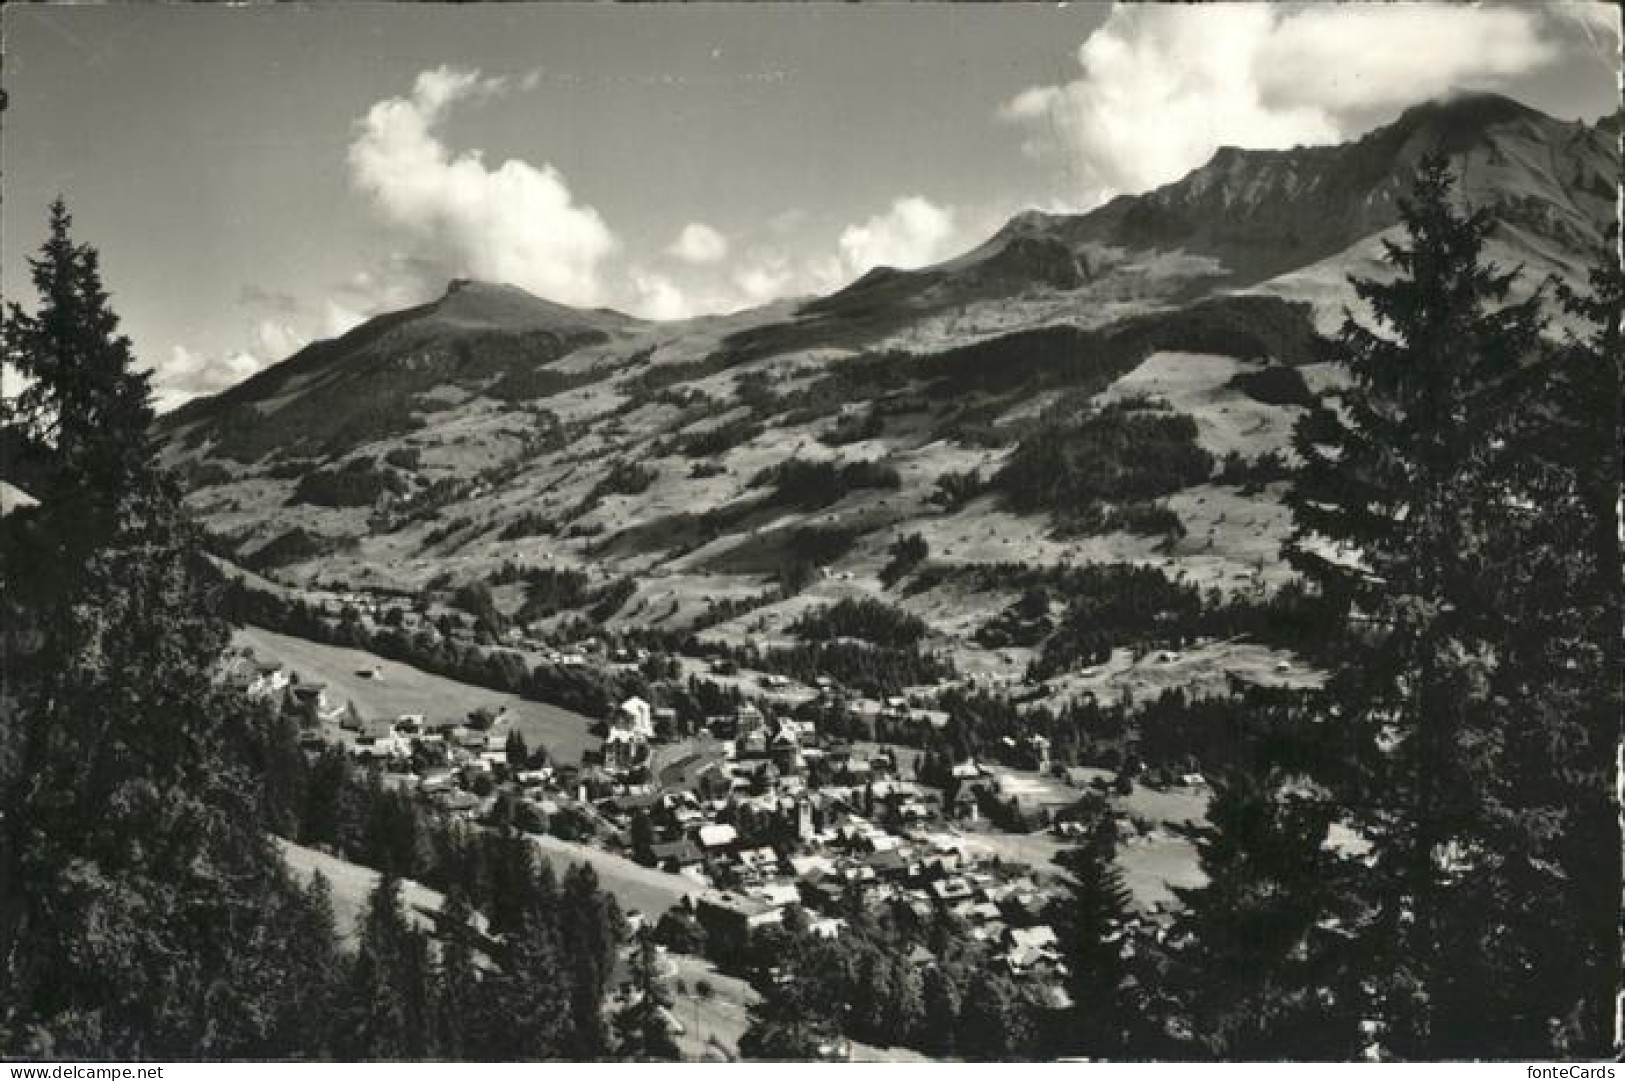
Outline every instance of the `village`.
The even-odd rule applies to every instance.
[[[1035,735],[1004,749],[1003,762],[960,761],[934,784],[920,779],[921,752],[907,746],[837,736],[806,717],[809,700],[824,715],[901,726],[944,726],[948,715],[900,695],[878,700],[851,692],[822,676],[809,688],[772,674],[754,674],[755,693],[730,711],[691,718],[632,695],[590,726],[597,742],[575,759],[529,747],[508,708],[471,704],[463,714],[368,716],[327,686],[273,659],[244,652],[233,658],[228,677],[252,699],[296,705],[307,750],[339,745],[388,785],[411,791],[441,813],[480,827],[505,823],[538,841],[601,854],[594,862],[613,893],[615,867],[663,873],[703,931],[707,956],[723,967],[744,955],[755,930],[782,925],[793,909],[812,934],[838,939],[854,911],[904,910],[923,927],[949,916],[1039,999],[1064,1005],[1066,968],[1046,911],[1065,891],[1065,872],[1052,858],[1075,841],[1082,800],[1106,800],[1117,783],[1111,771],[1055,765],[1046,738]],[[631,666],[647,660],[646,651],[615,649],[593,638],[556,649],[524,640],[553,664]],[[1173,927],[1173,897],[1157,882],[1122,935],[1165,939]],[[1036,817],[1006,831],[996,824],[1005,807],[1034,807]],[[1155,828],[1144,838],[1124,821],[1127,844],[1183,843]],[[352,674],[368,682],[388,679],[383,662]],[[629,911],[633,925],[655,925],[665,912]],[[741,679],[729,661],[712,661],[711,674]],[[1181,779],[1188,791],[1203,784],[1196,776]],[[922,947],[913,963],[931,961]]]

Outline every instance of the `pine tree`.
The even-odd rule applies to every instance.
[[[933,1054],[944,1057],[957,1051],[955,1036],[958,1026],[961,1000],[959,987],[948,973],[938,964],[926,969],[922,979],[922,1003],[923,1015],[920,1024],[919,1046]]]
[[[432,1046],[429,1007],[430,968],[427,936],[409,922],[402,903],[400,878],[388,873],[381,876],[371,894],[361,926],[359,946],[350,971],[345,1007],[341,1012],[340,1048],[345,1057],[361,1060],[399,1059],[410,1060],[425,1058]]]
[[[1117,844],[1115,821],[1110,814],[1101,814],[1081,847],[1068,851],[1057,859],[1071,874],[1067,896],[1052,907],[1051,919],[1067,969],[1066,987],[1073,1004],[1073,1020],[1067,1036],[1076,1042],[1076,1053],[1103,1058],[1117,1057],[1123,1050],[1132,1015],[1126,984],[1131,971],[1123,955],[1125,926],[1128,922],[1131,898],[1115,862]]]
[[[1304,462],[1289,498],[1297,526],[1288,557],[1351,624],[1326,696],[1325,737],[1342,765],[1329,787],[1355,833],[1371,845],[1371,870],[1351,882],[1367,912],[1357,923],[1381,1052],[1398,1057],[1537,1056],[1550,1052],[1551,1018],[1522,992],[1529,970],[1548,971],[1517,926],[1552,900],[1550,863],[1559,848],[1564,810],[1550,774],[1552,759],[1529,758],[1552,714],[1530,680],[1530,657],[1554,646],[1552,622],[1508,623],[1509,611],[1520,611],[1516,562],[1539,554],[1506,525],[1525,487],[1516,458],[1504,452],[1531,402],[1532,365],[1543,355],[1541,295],[1509,302],[1518,274],[1486,264],[1483,251],[1494,224],[1488,212],[1460,212],[1447,164],[1437,156],[1423,161],[1412,196],[1400,204],[1405,240],[1386,244],[1392,281],[1354,280],[1355,291],[1377,319],[1375,329],[1349,317],[1324,354],[1349,374],[1341,412],[1323,411],[1299,429],[1295,444]]]
[[[658,957],[651,934],[645,929],[638,933],[630,959],[631,1000],[615,1015],[614,1027],[618,1042],[617,1057],[622,1060],[641,1061],[677,1061],[681,1055],[672,1033],[670,1010],[674,999],[659,974]]]
[[[85,1057],[178,1057],[259,1049],[300,1054],[280,1019],[299,1013],[304,992],[276,976],[291,971],[285,936],[303,901],[259,821],[265,793],[244,750],[267,731],[257,710],[213,683],[211,677],[228,635],[196,538],[174,488],[153,459],[149,391],[102,286],[97,252],[71,239],[71,218],[59,202],[52,209],[50,235],[32,267],[40,303],[32,314],[10,304],[4,319],[5,361],[30,380],[6,418],[26,431],[35,461],[40,505],[0,520],[0,620],[7,638],[4,737],[0,739],[0,1051]]]
[[[610,1043],[602,1006],[624,925],[613,897],[599,890],[596,872],[586,863],[572,865],[563,878],[559,907],[561,941],[568,944],[571,1034],[572,1057],[581,1060],[599,1059],[608,1053]]]
[[[448,895],[441,911],[440,928],[440,960],[437,971],[433,1005],[438,1018],[443,1053],[451,1060],[464,1060],[482,1055],[484,1051],[475,1040],[481,1024],[479,974],[475,961],[473,920],[474,912],[461,888],[454,888]]]
[[[1337,921],[1336,898],[1351,869],[1323,846],[1334,812],[1305,778],[1267,768],[1236,769],[1211,780],[1215,787],[1204,826],[1194,829],[1206,886],[1177,892],[1185,905],[1176,930],[1189,944],[1174,955],[1173,968],[1165,983],[1179,1004],[1178,1024],[1194,1057],[1231,1061],[1354,1058],[1361,1049],[1358,1012],[1364,1004],[1347,972],[1347,927]]]

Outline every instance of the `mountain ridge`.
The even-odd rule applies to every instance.
[[[1015,675],[1029,658],[1020,650],[984,648],[978,635],[1013,599],[1001,578],[973,567],[1103,564],[1149,568],[1209,590],[1272,590],[1291,578],[1277,554],[1291,523],[1279,499],[1294,424],[1337,384],[1305,345],[1320,318],[1348,302],[1346,274],[1382,272],[1378,258],[1415,161],[1450,134],[1465,198],[1498,214],[1493,257],[1576,282],[1614,212],[1599,178],[1618,175],[1617,125],[1561,123],[1509,100],[1479,94],[1421,106],[1352,143],[1284,151],[1222,149],[1178,182],[1074,216],[1025,211],[973,250],[919,271],[876,268],[833,295],[672,324],[571,309],[496,283],[454,282],[435,302],[374,319],[331,342],[317,343],[233,389],[163,418],[167,460],[189,478],[191,507],[233,557],[296,586],[333,581],[412,591],[491,581],[501,611],[547,630],[586,617],[606,627],[696,631],[725,642],[774,641],[809,607],[847,597],[883,597],[923,618],[963,671]],[[620,603],[542,613],[522,583],[541,572],[584,574]],[[893,546],[917,535],[941,584],[896,588]],[[1103,482],[1049,480],[1098,460]]]

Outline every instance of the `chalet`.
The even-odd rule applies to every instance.
[[[704,854],[693,842],[687,839],[677,841],[657,843],[650,847],[657,867],[671,873],[678,873],[686,869],[701,865],[704,860]]]
[[[252,669],[244,692],[250,699],[263,700],[271,698],[283,692],[290,685],[290,675],[278,662],[252,662]]]
[[[397,735],[392,724],[385,722],[366,722],[357,734],[350,748],[352,755],[363,758],[385,758],[408,753],[406,742]]]
[[[320,714],[325,714],[330,710],[331,706],[326,693],[326,684],[319,682],[299,682],[290,684],[289,688],[296,702],[302,705],[312,706]]]

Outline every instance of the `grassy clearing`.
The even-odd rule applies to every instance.
[[[307,682],[325,682],[329,699],[337,703],[352,702],[365,719],[390,719],[405,713],[419,713],[430,719],[461,718],[480,706],[494,711],[506,707],[513,724],[531,747],[545,746],[554,757],[565,762],[578,762],[585,750],[598,747],[600,741],[587,731],[592,720],[569,710],[430,674],[399,662],[383,659],[366,651],[326,645],[253,627],[244,627],[233,636],[235,645],[251,647],[258,658],[278,660]],[[366,678],[358,673],[377,668],[383,679]]]
[[[317,872],[326,877],[330,886],[336,926],[342,947],[354,948],[359,924],[379,877],[377,872],[362,866],[280,838],[274,838],[290,870],[300,879],[309,881]],[[427,913],[439,911],[444,903],[443,895],[412,880],[402,880],[402,898],[409,917],[420,927],[433,930],[433,922]]]

